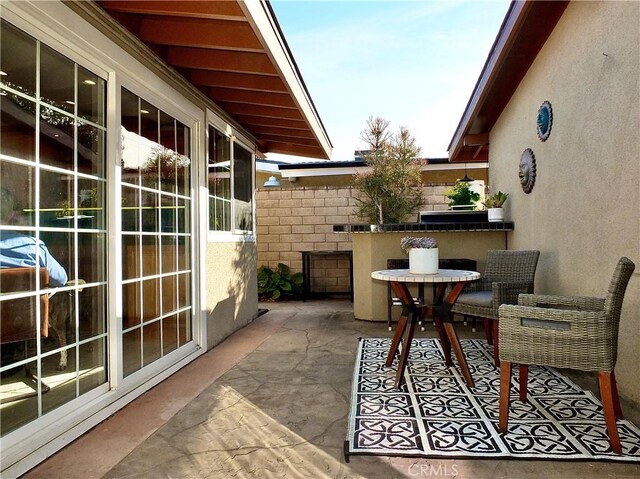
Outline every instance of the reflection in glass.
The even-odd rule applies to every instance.
[[[162,290],[163,294],[162,299],[162,309],[163,313],[174,311],[177,307],[177,288],[176,277],[172,275],[173,276],[167,276],[162,278]]]
[[[0,153],[6,155],[24,160],[30,161],[35,160],[36,144],[36,109],[35,102],[25,99],[14,94],[1,89],[0,94],[0,124],[3,126],[0,129]]]
[[[0,82],[6,84],[12,88],[22,91],[33,97],[35,96],[36,66],[36,40],[22,32],[3,20],[1,20],[0,27],[0,70],[4,73],[0,78]]]
[[[176,261],[177,260],[176,253],[176,236],[162,236],[161,240],[162,246],[162,273],[164,274],[168,273],[175,272],[177,264]]]
[[[143,349],[143,364],[147,365],[161,357],[161,335],[160,331],[161,321],[154,321],[154,322],[146,324],[143,327],[144,348]]]
[[[176,232],[177,215],[176,210],[176,197],[167,195],[161,195],[161,231],[165,233],[171,233]]]
[[[97,124],[104,127],[106,95],[106,82],[96,75],[82,67],[78,65],[78,83],[77,87],[78,97],[78,116]]]
[[[252,201],[253,193],[252,153],[241,147],[236,143],[234,146],[234,166],[233,170],[234,186],[235,228],[244,231],[253,231],[253,225]]]
[[[79,265],[79,278],[83,280],[87,283],[92,283],[102,281],[106,278],[106,235],[103,233],[78,233]]]
[[[187,199],[177,198],[177,231],[179,233],[190,233],[190,206],[191,202]]]
[[[77,218],[79,227],[89,229],[104,229],[106,226],[105,196],[104,192],[106,184],[104,181],[92,180],[90,179],[78,178],[78,192],[77,196],[78,212]]]
[[[178,316],[179,315],[175,314],[168,317],[163,318],[162,322],[163,334],[163,354],[166,354],[178,348]]]
[[[140,255],[139,251],[140,241],[140,237],[132,235],[123,235],[122,251],[122,274],[123,280],[138,278],[140,277]]]
[[[209,229],[216,231],[231,231],[231,170],[230,141],[228,137],[213,127],[209,126],[209,141],[208,150],[209,156],[208,173],[209,203]]]
[[[143,276],[155,275],[159,274],[159,269],[160,257],[158,253],[158,247],[159,237],[146,235],[142,237],[142,264]]]
[[[123,315],[123,329],[127,329],[141,323],[141,299],[140,282],[132,282],[134,283],[123,284],[122,289]]]
[[[70,231],[41,231],[40,238],[48,248],[50,253],[58,262],[66,272],[69,280],[76,280],[75,262],[74,260],[76,253],[74,242],[74,233]]]
[[[44,106],[41,110],[40,121],[40,159],[42,163],[70,170],[74,170],[74,121],[73,117],[60,113]]]
[[[123,231],[140,231],[140,215],[139,194],[140,190],[123,185],[121,191],[122,215],[122,227]]]
[[[79,385],[80,395],[106,382],[107,381],[106,348],[106,338],[99,338],[95,340],[84,344],[80,346],[79,377]]]
[[[106,154],[105,149],[105,131],[85,123],[79,121],[78,126],[78,156],[77,160],[78,164],[78,171],[82,173],[104,178],[104,159]]]
[[[73,114],[75,107],[75,65],[70,60],[46,46],[41,44],[40,53],[40,93],[42,101]]]
[[[83,340],[106,333],[106,285],[100,285],[92,287],[86,287],[78,294],[80,307],[79,326],[80,340]]]
[[[73,221],[75,213],[75,196],[73,192],[73,176],[41,169],[40,176],[40,204],[41,210],[40,225],[45,227],[68,228],[73,227]]]
[[[123,371],[125,377],[138,370],[142,367],[141,358],[141,329],[136,329],[123,333]]]
[[[159,232],[159,224],[158,195],[147,191],[142,191],[142,231],[147,232]]]
[[[14,203],[10,209],[6,198],[2,197],[0,224],[5,225],[35,226],[36,221],[35,212],[35,194],[37,187],[35,181],[35,168],[31,166],[26,166],[4,160],[0,160],[0,187],[4,188],[11,196],[11,198]]]
[[[179,328],[179,344],[182,345],[192,340],[191,311],[184,311],[179,314],[179,322],[178,320]]]
[[[160,317],[160,281],[156,278],[143,280],[143,320],[146,321]]]

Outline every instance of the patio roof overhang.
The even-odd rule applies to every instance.
[[[96,0],[95,2],[67,2],[73,8],[87,12],[87,4],[95,3],[129,32],[154,55],[180,75],[198,91],[213,102],[238,125],[256,139],[259,151],[326,159],[330,158],[332,146],[272,9],[268,1],[254,0],[238,1],[161,1]]]
[[[489,158],[489,134],[493,126],[515,91],[568,5],[569,1],[554,1],[527,0],[512,2],[507,13],[460,121],[448,148],[450,162],[487,162]]]

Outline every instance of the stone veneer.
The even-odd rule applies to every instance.
[[[256,193],[257,244],[258,266],[263,265],[274,268],[280,263],[286,264],[295,272],[302,271],[301,251],[352,251],[351,234],[333,232],[333,224],[359,224],[364,222],[353,213],[357,206],[356,198],[360,192],[350,187],[319,187],[261,188]],[[335,292],[348,291],[350,281],[348,257],[338,255],[334,258],[314,259],[311,264],[312,282],[311,287],[313,292]],[[447,210],[447,200],[443,193],[452,185],[446,184],[424,186],[425,205],[422,210]],[[417,211],[410,221],[417,221]]]

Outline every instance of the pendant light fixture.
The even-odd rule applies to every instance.
[[[473,181],[475,181],[467,175],[467,164],[465,161],[465,174],[463,178],[458,181],[463,182],[469,183]]]

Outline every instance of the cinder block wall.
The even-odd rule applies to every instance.
[[[256,197],[257,241],[258,267],[263,265],[274,268],[280,263],[286,264],[295,272],[302,271],[302,260],[301,251],[352,251],[351,234],[333,232],[333,224],[355,224],[364,222],[353,214],[357,206],[356,199],[360,192],[350,187],[315,186],[259,188]],[[337,256],[314,259],[311,265],[311,289],[316,292],[333,292],[348,291],[350,280],[348,256]],[[426,203],[420,210],[446,210],[448,202],[443,194],[452,184],[436,184],[423,187]],[[417,220],[418,211],[407,220],[412,222]]]

